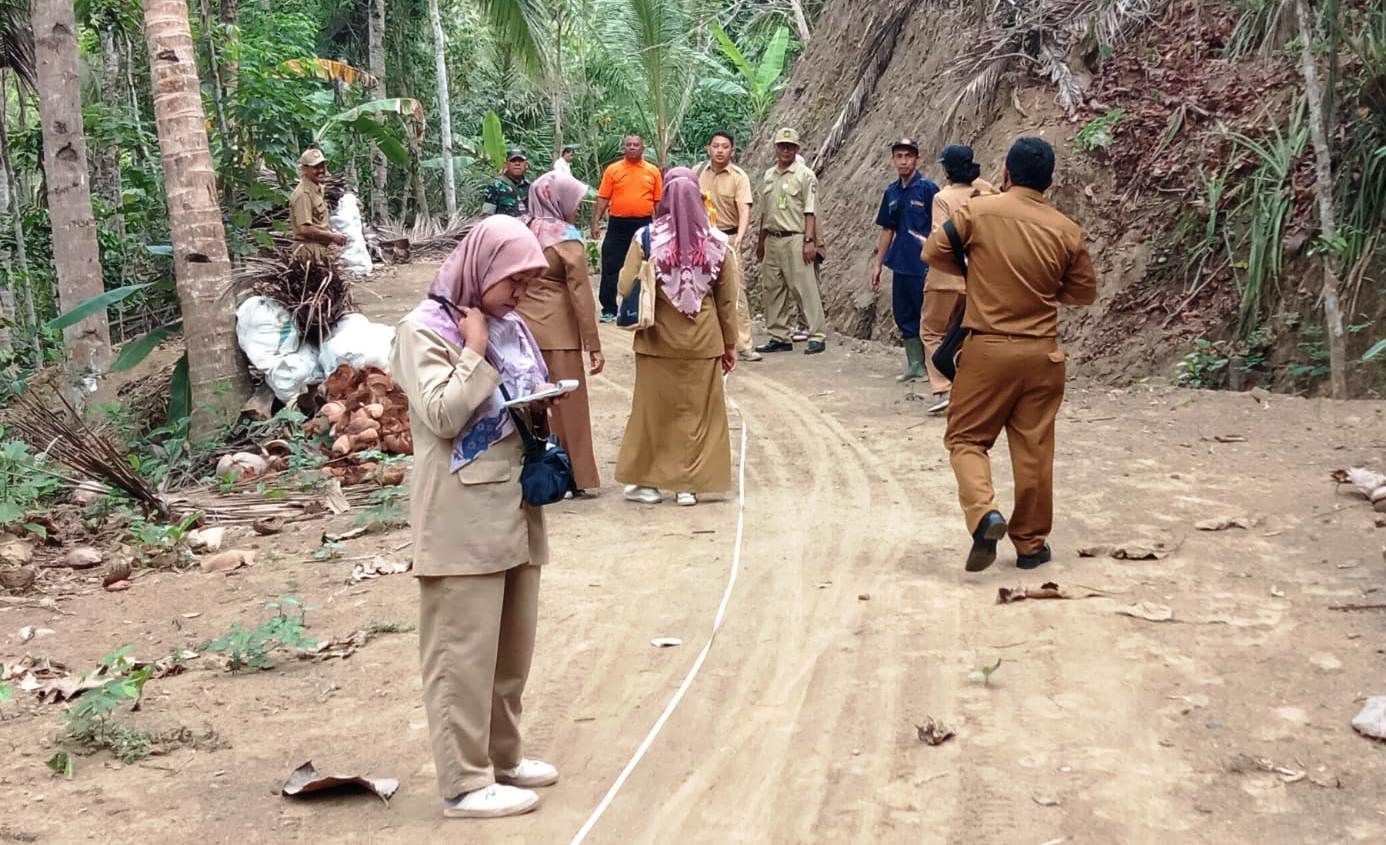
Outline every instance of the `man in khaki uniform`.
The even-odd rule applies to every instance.
[[[700,189],[708,200],[711,223],[730,238],[733,253],[738,257],[744,236],[749,229],[753,194],[750,180],[746,172],[734,163],[735,142],[730,132],[720,130],[713,133],[707,146],[708,159],[695,169]],[[753,349],[751,313],[744,284],[744,275],[739,271],[739,262],[735,267],[735,282],[737,286],[737,352],[739,360],[752,362],[762,360],[762,355]]]
[[[926,411],[931,414],[942,414],[949,406],[950,380],[935,368],[932,361],[932,353],[942,341],[963,305],[965,285],[962,277],[934,270],[928,277],[922,312],[921,333],[926,348],[925,363],[934,399]],[[931,232],[939,231],[952,214],[966,205],[974,197],[996,194],[995,188],[980,178],[980,166],[973,161],[973,151],[969,146],[953,144],[944,148],[938,160],[947,175],[947,184],[933,196]]]
[[[327,175],[325,159],[320,149],[313,147],[305,151],[300,158],[300,181],[290,197],[290,221],[295,245],[292,256],[295,260],[328,264],[332,261],[331,246],[344,246],[347,242],[346,236],[331,230],[322,184]]]
[[[972,331],[963,346],[953,387],[945,437],[973,545],[965,565],[968,571],[984,570],[995,561],[997,541],[1008,532],[1017,550],[1017,567],[1030,570],[1053,559],[1047,539],[1053,524],[1052,474],[1055,422],[1065,389],[1065,356],[1057,342],[1059,305],[1088,305],[1096,300],[1096,277],[1081,228],[1045,201],[1054,168],[1054,149],[1042,139],[1030,137],[1018,139],[1007,155],[1002,195],[974,198],[950,218],[966,252],[964,325]],[[1014,474],[1015,506],[1009,523],[997,510],[988,451],[1003,428],[1007,434]],[[933,269],[964,276],[945,231],[939,229],[926,239],[922,255]]]
[[[826,320],[821,302],[814,262],[816,255],[816,207],[817,177],[799,157],[800,142],[798,134],[794,129],[782,128],[775,134],[776,165],[765,172],[761,188],[762,210],[756,257],[763,264],[762,279],[770,340],[755,350],[761,353],[792,351],[791,326],[791,294],[808,324],[809,338],[805,354],[818,354],[826,350]]]

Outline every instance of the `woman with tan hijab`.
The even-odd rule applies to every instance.
[[[626,484],[626,499],[651,505],[662,501],[661,489],[675,491],[678,505],[695,505],[699,493],[725,492],[731,488],[731,456],[723,377],[736,367],[736,292],[734,259],[725,235],[711,227],[697,180],[688,168],[674,168],[666,175],[664,191],[652,223],[636,233],[619,279],[619,292],[628,298],[647,254],[643,245],[648,240],[658,286],[652,327],[634,333],[636,371],[632,409],[618,457],[616,478]]]
[[[571,176],[554,171],[542,176],[529,187],[529,227],[541,245],[549,267],[539,280],[528,286],[517,310],[538,341],[552,380],[574,379],[581,386],[550,412],[551,427],[571,458],[575,482],[579,494],[599,488],[600,481],[593,448],[586,375],[598,375],[605,365],[597,325],[596,306],[588,275],[587,256],[580,233],[573,224],[587,186]],[[583,349],[587,349],[588,363],[583,361]]]
[[[408,398],[415,450],[410,509],[414,559],[413,570],[420,587],[419,635],[424,699],[444,816],[469,818],[517,815],[535,809],[540,797],[531,789],[556,783],[559,772],[551,765],[524,757],[518,723],[534,645],[540,569],[549,556],[542,511],[524,503],[521,490],[522,438],[503,404],[502,391],[521,397],[549,380],[537,342],[514,310],[524,291],[549,266],[533,234],[517,219],[496,215],[479,223],[444,262],[425,300],[399,323],[391,360],[393,374]],[[535,405],[533,414],[541,418],[545,408]]]

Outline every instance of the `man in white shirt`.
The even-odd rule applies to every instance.
[[[554,160],[551,171],[571,176],[571,163],[574,158],[577,151],[577,146],[572,144],[563,146],[560,157]]]

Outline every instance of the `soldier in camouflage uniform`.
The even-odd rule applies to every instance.
[[[506,168],[486,189],[482,211],[483,215],[501,214],[516,217],[528,215],[528,202],[530,183],[526,176],[528,165],[527,155],[523,149],[516,147],[508,150]]]

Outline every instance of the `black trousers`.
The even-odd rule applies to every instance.
[[[619,217],[614,215],[609,218],[607,230],[601,247],[601,274],[599,296],[602,313],[612,315],[617,313],[617,297],[619,274],[627,256],[634,235],[641,227],[650,224],[652,217]]]

